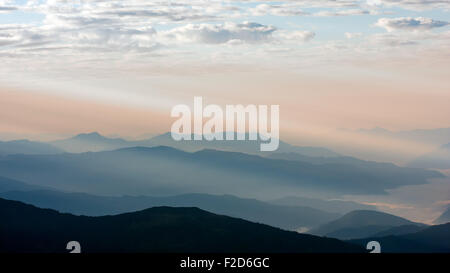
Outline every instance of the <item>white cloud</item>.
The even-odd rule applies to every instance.
[[[253,15],[258,16],[268,15],[285,16],[300,16],[307,15],[310,13],[302,11],[298,6],[294,5],[286,4],[278,5],[260,4],[254,8],[250,9],[250,11]]]
[[[421,8],[424,2],[436,7],[444,7],[447,0],[397,0],[373,0],[369,2],[364,0],[330,0],[252,1],[255,5],[241,5],[244,1],[224,0],[173,0],[169,1],[113,0],[70,1],[64,0],[31,0],[20,6],[13,0],[0,0],[0,12],[13,12],[18,9],[28,14],[40,14],[45,19],[23,25],[0,25],[0,57],[6,56],[23,57],[24,63],[32,64],[41,63],[74,60],[71,64],[91,61],[99,66],[109,66],[109,62],[97,60],[115,60],[119,64],[128,60],[132,63],[140,62],[146,65],[153,62],[170,63],[174,62],[208,60],[212,59],[230,61],[230,56],[234,56],[238,63],[273,57],[275,53],[287,57],[284,61],[296,63],[295,54],[313,56],[321,58],[335,54],[340,58],[340,52],[346,51],[351,57],[357,52],[381,51],[384,45],[389,51],[392,46],[421,45],[426,43],[431,49],[437,41],[437,36],[430,37],[424,42],[407,35],[414,35],[420,31],[402,31],[394,32],[394,30],[425,30],[443,26],[449,23],[425,18],[413,18],[381,19],[375,25],[388,30],[390,35],[374,37],[375,42],[364,44],[370,36],[360,24],[357,29],[347,24],[330,25],[342,19],[327,20],[307,18],[300,23],[295,16],[347,16],[370,15],[389,12],[385,7],[412,7]],[[335,35],[329,34],[331,28],[351,39],[364,37],[353,42],[337,41]],[[263,21],[253,19],[258,23],[239,23],[255,16],[267,16]],[[323,31],[321,39],[313,43],[305,43],[319,35]],[[19,58],[9,60],[14,65]],[[286,18],[271,18],[277,16]]]
[[[17,9],[16,7],[8,6],[0,6],[0,11],[10,11],[17,10]]]
[[[295,4],[296,6],[316,8],[345,8],[358,7],[360,1],[358,0],[288,0],[286,1],[270,0],[263,1],[259,0],[246,0],[240,2],[283,2]]]
[[[405,46],[409,46],[418,45],[420,41],[419,41],[413,37],[406,36],[402,35],[396,35],[389,33],[383,33],[381,34],[375,34],[369,37],[369,41],[371,45],[375,45],[380,48],[382,48],[386,46],[389,48],[390,47],[400,47],[404,48]]]
[[[279,37],[283,40],[286,41],[293,41],[306,42],[311,40],[315,37],[315,33],[310,31],[302,31],[296,30],[298,31],[284,31],[279,33],[278,36]]]
[[[345,36],[348,39],[352,39],[361,37],[363,34],[360,32],[353,33],[347,32],[346,31]]]
[[[236,44],[237,40],[247,43],[255,43],[266,42],[270,40],[272,36],[272,33],[277,29],[273,26],[269,26],[251,22],[245,22],[238,24],[230,22],[222,24],[189,24],[185,26],[176,28],[169,31],[165,32],[165,36],[168,38],[174,39],[181,42],[195,42],[211,44],[220,44],[232,41]]]
[[[419,17],[415,18],[409,17],[404,17],[400,18],[383,18],[379,19],[375,26],[385,28],[389,33],[396,30],[417,31],[429,30],[435,28],[447,26],[450,23],[443,21],[437,21],[429,18]]]
[[[419,10],[442,9],[450,9],[450,1],[446,0],[367,0],[367,3],[372,6],[398,7],[401,8],[413,10]]]
[[[347,10],[326,11],[320,11],[313,14],[315,16],[324,17],[339,16],[343,16],[362,15],[367,15],[371,14],[371,11],[359,9],[349,9]]]

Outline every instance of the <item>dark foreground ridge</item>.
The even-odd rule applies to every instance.
[[[0,252],[68,252],[65,245],[70,241],[79,241],[83,253],[97,252],[114,252],[153,253],[157,252],[198,253],[321,253],[364,252],[364,248],[337,240],[285,231],[280,229],[235,218],[213,214],[196,208],[181,208],[159,207],[113,216],[91,217],[62,214],[56,211],[48,209],[42,209],[19,202],[0,199]]]

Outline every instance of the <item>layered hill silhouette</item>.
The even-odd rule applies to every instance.
[[[443,145],[434,151],[432,152],[419,157],[411,161],[408,165],[414,167],[426,168],[445,169],[450,169],[450,143]]]
[[[447,210],[442,213],[434,222],[436,224],[444,224],[450,222],[450,207],[448,208],[447,209]]]
[[[288,196],[281,198],[269,201],[274,204],[286,206],[307,206],[315,208],[321,210],[335,213],[344,214],[356,210],[376,210],[376,206],[367,205],[351,201],[335,200],[326,200],[301,196]]]
[[[133,141],[117,138],[110,138],[103,136],[96,132],[91,133],[80,134],[70,138],[50,142],[50,144],[61,149],[71,153],[91,152],[95,152],[120,149],[121,148],[138,147],[149,147],[166,146],[189,152],[194,152],[206,149],[210,149],[237,152],[242,152],[252,154],[260,154],[260,140],[254,141],[209,141],[205,140],[195,141],[174,141],[170,132],[159,135],[148,139]],[[322,156],[329,157],[338,156],[338,154],[326,148],[320,147],[308,147],[296,146],[280,141],[278,151],[283,152],[295,152],[310,156]],[[248,133],[245,138],[248,139]]]
[[[371,235],[373,237],[383,237],[397,235],[402,235],[419,232],[429,227],[425,225],[410,224],[408,225],[403,225],[390,228]]]
[[[383,212],[367,210],[360,210],[358,211],[354,211],[347,214],[336,220],[313,229],[309,233],[317,235],[340,239],[344,240],[362,238],[374,236],[381,233],[383,235],[403,234],[402,232],[408,233],[411,231],[417,231],[426,226],[420,223],[416,223],[400,217]],[[411,226],[415,226],[412,229]]]
[[[45,190],[46,188],[21,182],[21,181],[16,180],[5,177],[0,176],[0,193],[4,192],[13,191],[26,191],[41,190]]]
[[[129,147],[136,146],[148,146],[145,144],[151,145],[150,141],[144,142],[146,141],[128,141],[124,139],[120,138],[110,138],[103,136],[96,132],[91,133],[82,133],[70,138],[53,141],[48,144],[52,144],[51,145],[70,153],[93,152],[112,150]]]
[[[15,140],[13,141],[0,141],[0,156],[12,154],[55,154],[62,153],[65,151],[50,144],[39,142],[35,142],[27,140]]]
[[[130,196],[114,197],[98,196],[81,193],[65,193],[52,190],[33,190],[31,191],[16,191],[0,192],[0,197],[10,200],[20,201],[40,207],[54,209],[61,212],[71,213],[77,215],[96,216],[111,215],[140,210],[152,207],[162,206],[179,207],[196,207],[214,213],[240,218],[251,221],[265,224],[290,230],[296,230],[302,228],[310,228],[330,221],[336,219],[342,215],[331,213],[308,207],[302,206],[283,206],[275,205],[252,199],[244,199],[229,195],[188,194],[175,196],[162,197],[140,196]],[[0,190],[2,184],[0,180]]]
[[[385,137],[389,137],[422,143],[426,143],[438,146],[444,145],[449,142],[450,136],[450,128],[424,129],[420,129],[405,131],[390,131],[383,128],[377,127],[372,129],[359,129],[358,132],[366,134],[377,135]]]
[[[336,240],[291,232],[230,217],[217,215],[194,208],[179,208],[161,207],[113,216],[91,217],[62,214],[53,210],[39,208],[19,202],[0,199],[0,252],[68,252],[65,248],[68,241],[78,241],[81,245],[82,252],[167,252],[190,253],[200,252],[207,253],[242,253],[246,252],[259,253],[270,253],[339,252],[364,252],[361,247]]]
[[[349,242],[364,246],[368,241],[377,240],[381,245],[381,251],[385,253],[439,253],[441,252],[450,253],[450,223],[441,225],[437,225],[424,228],[420,231],[401,235],[379,237],[381,236],[375,236],[363,239],[351,240]]]
[[[367,163],[363,166],[330,163],[314,164],[307,162],[272,159],[243,153],[206,150],[190,153],[168,147],[161,146],[152,148],[140,147],[126,148],[112,151],[92,153],[45,155],[11,155],[0,158],[0,173],[4,176],[42,186],[52,187],[61,190],[83,192],[104,195],[136,195],[140,194],[151,195],[169,195],[195,192],[222,193],[251,196],[258,188],[258,194],[270,196],[287,192],[300,193],[310,190],[351,194],[384,194],[386,190],[406,185],[425,184],[429,178],[444,177],[441,173],[422,169],[398,167],[392,164]]]

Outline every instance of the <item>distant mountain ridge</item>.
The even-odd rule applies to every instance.
[[[444,224],[450,222],[450,207],[442,213],[434,222],[436,224]]]
[[[63,150],[46,143],[30,141],[28,140],[15,140],[13,141],[0,141],[0,156],[8,155],[13,154],[54,154],[63,153]]]
[[[443,145],[434,151],[430,153],[421,156],[415,159],[408,163],[408,166],[414,167],[425,168],[446,169],[450,169],[450,143]]]
[[[68,152],[74,153],[87,152],[95,152],[120,149],[120,148],[137,147],[146,147],[167,146],[189,152],[194,152],[206,149],[212,149],[226,151],[243,152],[253,154],[260,154],[260,146],[261,140],[253,141],[209,141],[205,140],[187,141],[177,141],[173,140],[170,132],[155,136],[149,139],[133,141],[117,138],[108,138],[103,136],[96,132],[80,134],[68,139],[58,140],[49,143]],[[338,154],[326,148],[318,147],[304,147],[296,146],[280,141],[278,151],[285,152],[294,152],[312,156],[324,156],[329,157],[338,156]]]
[[[358,132],[366,134],[385,136],[397,138],[425,143],[432,144],[439,146],[449,143],[450,139],[450,128],[422,129],[411,130],[405,131],[390,131],[380,127],[376,127],[372,129],[359,129]]]
[[[132,195],[170,195],[194,192],[225,193],[236,195],[248,195],[258,188],[259,192],[266,191],[268,195],[283,188],[293,193],[308,190],[361,194],[382,194],[387,189],[392,189],[404,185],[417,185],[426,183],[429,178],[444,177],[438,172],[412,168],[399,167],[392,164],[376,164],[365,166],[359,166],[340,164],[313,164],[306,162],[271,159],[243,153],[206,150],[190,153],[168,147],[160,146],[151,148],[141,147],[125,148],[112,151],[92,153],[47,155],[10,155],[0,159],[0,173],[5,176],[31,184],[49,187],[65,191],[74,191],[105,195],[127,194]]]
[[[114,197],[98,196],[81,193],[68,193],[46,190],[33,190],[31,191],[12,191],[0,192],[0,197],[5,199],[19,201],[34,205],[43,208],[55,209],[60,212],[78,215],[93,216],[114,215],[122,213],[131,212],[153,207],[165,206],[176,207],[196,207],[213,213],[241,218],[246,220],[265,224],[289,230],[296,230],[302,228],[308,228],[328,222],[341,216],[341,215],[303,206],[299,206],[295,207],[274,205],[253,199],[246,199],[228,195],[190,194],[175,196],[160,197],[144,196],[130,196]],[[2,188],[0,180],[0,189]]]
[[[113,150],[126,147],[133,146],[139,146],[140,143],[130,142],[120,138],[108,138],[103,136],[96,132],[90,133],[83,133],[67,139],[53,141],[49,143],[54,146],[67,152],[73,153],[86,152],[95,152],[109,150]]]
[[[375,206],[366,205],[355,202],[350,201],[334,200],[325,200],[314,198],[295,196],[288,196],[286,197],[269,201],[274,204],[282,205],[287,206],[308,206],[316,208],[322,210],[331,212],[344,214],[356,210],[376,210]]]
[[[38,186],[32,185],[16,180],[5,177],[0,176],[0,194],[1,192],[14,191],[26,191],[41,190],[45,190],[46,188]]]
[[[65,248],[67,242],[75,240],[79,242],[83,253],[107,252],[112,253],[150,253],[155,252],[164,253],[168,252],[175,253],[260,253],[351,252],[365,252],[361,247],[336,240],[284,231],[279,229],[234,218],[212,214],[196,208],[179,208],[161,207],[113,216],[94,217],[78,216],[59,213],[53,210],[42,209],[19,202],[0,199],[0,252],[45,252],[49,253],[62,252],[68,252]]]
[[[354,211],[347,214],[336,220],[318,227],[310,231],[311,234],[335,238],[347,240],[350,239],[364,238],[390,230],[394,232],[391,228],[403,226],[412,225],[420,227],[424,227],[425,225],[420,223],[416,223],[400,217],[383,212],[366,210],[361,210],[357,211]]]
[[[374,236],[362,239],[352,240],[347,241],[361,246],[365,246],[370,241],[374,240],[380,243],[382,253],[450,253],[450,223],[441,225],[437,225],[423,228],[419,231],[401,235],[378,237]]]

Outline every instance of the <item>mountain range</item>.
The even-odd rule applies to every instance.
[[[343,252],[363,251],[368,240],[380,240],[383,252],[449,252],[449,225],[429,226],[375,210],[373,206],[338,199],[345,195],[364,194],[387,194],[388,190],[408,185],[428,184],[429,179],[445,177],[441,173],[423,168],[448,169],[450,144],[444,144],[435,152],[412,161],[407,168],[392,164],[361,160],[353,157],[343,156],[325,148],[315,147],[300,147],[280,142],[280,149],[273,153],[259,153],[259,141],[190,141],[176,142],[168,133],[145,140],[137,141],[105,137],[97,133],[90,133],[48,143],[35,142],[26,140],[0,142],[0,252],[66,252],[65,243],[71,240],[80,241],[87,252]],[[405,134],[416,140],[424,136],[429,141],[442,140],[433,133],[419,131]],[[448,222],[450,215],[447,210],[436,220],[437,224]],[[307,197],[321,195],[333,198],[329,200]],[[310,233],[307,235],[285,231],[294,230]],[[391,134],[377,129],[377,134]],[[25,202],[38,208],[15,201]]]
[[[372,129],[359,129],[358,131],[359,133],[389,137],[411,141],[430,144],[437,146],[443,145],[449,142],[450,138],[450,128],[425,129],[421,129],[401,131],[391,131],[380,127],[376,127]]]
[[[131,147],[149,147],[166,146],[189,152],[194,152],[206,149],[211,149],[225,151],[249,153],[250,154],[260,154],[260,147],[261,141],[258,136],[258,141],[209,141],[205,140],[187,141],[174,141],[170,133],[166,133],[144,140],[132,141],[119,138],[108,138],[96,132],[91,133],[80,134],[70,138],[50,142],[50,144],[69,153],[94,152],[112,150]],[[337,156],[338,154],[326,148],[318,147],[307,147],[296,146],[280,141],[278,151],[283,152],[289,151],[311,156],[321,156],[330,157]],[[248,139],[248,133],[245,138]]]
[[[408,166],[422,168],[446,169],[450,169],[450,143],[443,145],[434,151],[430,153],[426,154],[415,159],[408,163]]]
[[[190,194],[175,196],[160,197],[142,196],[126,196],[116,197],[98,196],[81,193],[65,193],[52,190],[33,190],[31,191],[12,191],[0,192],[0,197],[6,199],[20,201],[40,207],[54,209],[60,212],[69,213],[77,215],[94,216],[114,215],[128,212],[132,212],[152,207],[164,206],[177,207],[196,207],[213,213],[235,217],[244,219],[249,221],[261,223],[289,230],[295,230],[309,228],[334,220],[341,216],[340,214],[323,211],[305,206],[285,206],[275,205],[252,199],[246,199],[228,195]]]
[[[433,222],[436,224],[444,224],[450,222],[450,207],[449,207]]]
[[[347,241],[352,243],[357,244],[363,247],[370,241],[374,240],[380,243],[382,253],[443,253],[441,252],[450,253],[450,223],[441,225],[437,225],[424,228],[419,231],[401,235],[392,235],[381,237],[374,236],[367,238]]]
[[[0,193],[2,192],[15,191],[25,191],[42,190],[46,189],[45,187],[35,186],[37,185],[32,185],[16,180],[5,177],[0,176]]]
[[[397,216],[382,212],[369,210],[359,210],[357,211],[353,211],[346,214],[340,218],[331,222],[310,230],[309,233],[316,235],[323,236],[345,240],[370,237],[381,234],[382,235],[388,234],[389,235],[400,234],[403,232],[408,233],[411,231],[417,231],[426,225],[420,223],[416,223]]]
[[[350,201],[336,200],[325,200],[317,198],[306,197],[302,196],[288,196],[281,198],[268,201],[274,204],[286,206],[309,206],[324,211],[336,213],[343,214],[356,210],[376,210],[376,206],[367,205],[355,202]]]
[[[63,191],[80,192],[103,195],[171,195],[196,192],[200,193],[227,194],[242,196],[255,196],[256,191],[260,197],[282,195],[287,192],[299,194],[311,191],[322,191],[346,194],[383,194],[386,190],[406,185],[414,185],[425,184],[429,178],[443,177],[442,173],[420,169],[399,167],[393,164],[369,162],[364,165],[341,164],[337,163],[313,164],[308,162],[272,159],[243,153],[206,150],[190,153],[168,147],[134,147],[111,151],[74,154],[38,155],[11,155],[0,157],[0,173],[4,176],[34,185],[50,187]]]
[[[39,208],[16,201],[0,199],[0,252],[44,252],[48,253],[67,252],[66,245],[69,241],[78,241],[81,246],[81,251],[85,253],[103,252],[140,253],[156,252],[161,253],[249,253],[279,253],[358,252],[364,252],[364,248],[336,240],[291,232],[226,216],[222,216],[203,211],[197,208],[178,208],[160,207],[129,213],[112,216],[92,217],[63,214],[53,210]]]
[[[50,144],[40,142],[36,142],[27,140],[15,140],[13,141],[0,141],[0,156],[12,154],[55,154],[62,153],[65,151]]]

